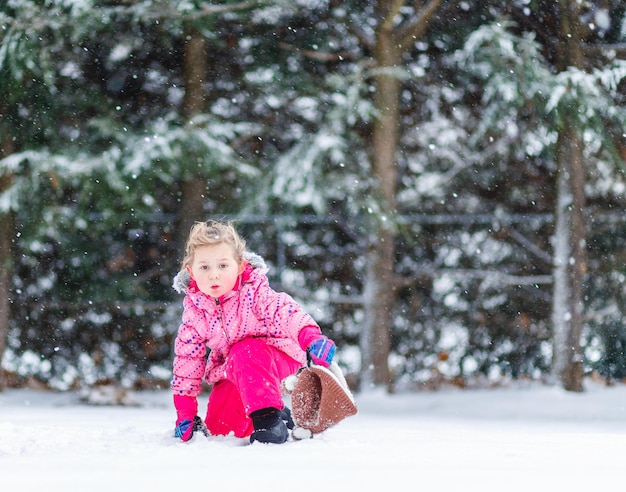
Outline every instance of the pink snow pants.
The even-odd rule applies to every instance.
[[[300,367],[300,363],[274,347],[267,345],[262,338],[247,338],[232,346],[225,365],[225,378],[214,384],[208,402],[207,414],[205,421],[208,429],[212,435],[226,435],[233,432],[236,437],[248,437],[253,431],[252,420],[248,417],[254,411],[268,407],[283,408],[281,385],[282,380],[290,375],[295,374]]]

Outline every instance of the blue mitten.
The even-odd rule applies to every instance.
[[[182,441],[186,441],[190,440],[193,435],[194,431],[194,422],[188,419],[185,419],[178,423],[175,428],[174,435],[176,438],[180,438]]]
[[[335,343],[331,340],[324,336],[322,336],[311,343],[307,349],[310,357],[313,363],[325,367],[329,367],[334,357],[336,349]]]
[[[180,438],[184,442],[188,441],[192,438],[195,431],[201,431],[206,437],[210,436],[206,426],[202,420],[199,416],[195,416],[193,421],[186,419],[176,424],[174,435],[176,438]]]
[[[173,398],[174,405],[176,409],[177,415],[176,425],[174,433],[175,437],[187,441],[193,436],[193,432],[195,431],[198,406],[196,397],[175,394]]]

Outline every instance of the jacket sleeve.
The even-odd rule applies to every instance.
[[[200,394],[202,385],[202,378],[204,374],[206,363],[206,340],[199,334],[197,329],[189,320],[194,317],[189,315],[188,310],[195,308],[192,306],[185,305],[183,317],[183,321],[179,328],[174,344],[174,354],[172,388],[174,395],[179,395],[196,397]]]
[[[256,302],[257,300],[257,306],[260,311],[259,315],[264,319],[268,332],[268,336],[277,337],[288,337],[301,344],[299,338],[301,330],[305,327],[311,327],[311,330],[316,331],[321,334],[320,328],[314,319],[287,293],[274,291],[266,282],[257,291]]]

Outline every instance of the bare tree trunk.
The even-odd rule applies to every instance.
[[[376,386],[391,386],[388,364],[388,358],[390,351],[392,322],[391,317],[392,306],[395,302],[394,277],[395,254],[393,225],[396,206],[396,195],[397,171],[395,157],[398,140],[399,100],[400,82],[396,77],[380,72],[376,79],[375,105],[380,112],[374,124],[372,139],[372,165],[378,193],[381,217],[374,217],[371,222],[375,232],[370,237],[368,249],[366,288],[366,322],[362,346],[365,346],[363,365],[364,371],[362,375],[364,384]],[[380,29],[377,34],[375,56],[378,68],[389,68],[397,66],[399,59],[398,48],[394,45],[392,29]]]
[[[7,341],[10,317],[10,304],[9,300],[12,265],[12,239],[14,236],[13,214],[9,211],[4,213],[0,213],[0,392],[6,387],[6,383],[2,366],[2,361],[7,345]],[[13,152],[13,145],[10,139],[5,138],[0,149],[0,158],[8,155]],[[0,193],[6,191],[11,184],[12,178],[10,175],[0,174]]]
[[[557,243],[567,237],[567,247],[561,245],[560,257],[555,256],[555,290],[553,310],[554,335],[553,344],[553,374],[567,391],[583,391],[583,366],[581,342],[584,308],[584,277],[586,269],[586,233],[584,216],[585,198],[584,191],[585,177],[583,145],[580,135],[581,130],[567,120],[560,130],[557,146],[557,162],[559,174],[557,192]],[[583,68],[583,55],[581,47],[581,26],[579,20],[579,4],[570,0],[559,0],[560,17],[559,69],[564,70],[571,66]],[[565,302],[564,306],[558,303]]]
[[[569,320],[569,301],[571,297],[567,266],[571,253],[569,233],[569,218],[567,210],[571,205],[572,199],[569,190],[569,177],[564,168],[559,168],[557,178],[557,194],[555,214],[555,228],[552,240],[553,252],[553,289],[552,312],[552,334],[553,348],[552,375],[556,381],[560,381],[560,374],[566,370],[569,353],[567,349],[568,344]]]
[[[380,0],[377,5],[379,22],[374,50],[377,69],[375,103],[378,115],[373,128],[371,155],[373,174],[376,188],[374,193],[378,200],[381,216],[373,218],[369,239],[366,277],[364,291],[366,316],[361,336],[362,368],[361,375],[363,387],[376,386],[386,386],[389,392],[393,389],[388,363],[391,344],[392,318],[391,314],[396,298],[396,290],[394,280],[395,254],[395,225],[397,178],[396,154],[399,138],[400,102],[401,80],[389,70],[402,66],[402,56],[426,30],[429,19],[442,0],[413,2],[414,9],[423,3],[422,7],[410,21],[398,26],[395,21],[404,5],[404,1],[390,0]]]
[[[11,272],[11,246],[12,228],[11,213],[0,214],[0,392],[4,389],[6,385],[4,372],[2,369],[2,359],[7,346],[8,328],[10,317],[10,306],[9,299]]]
[[[557,191],[558,195],[556,217],[555,244],[561,244],[555,248],[555,255],[553,321],[553,374],[567,391],[583,391],[583,364],[580,340],[582,332],[584,300],[583,283],[586,266],[585,252],[584,199],[584,171],[582,155],[582,144],[576,132],[567,126],[561,132],[558,144],[558,159],[559,174]]]
[[[185,89],[182,111],[183,115],[187,121],[192,120],[194,116],[203,112],[205,108],[206,100],[205,78],[207,74],[206,47],[206,41],[200,32],[195,28],[191,26],[186,29],[187,34],[184,54],[183,69]],[[198,172],[187,178],[181,184],[181,199],[180,206],[177,216],[177,242],[180,251],[184,245],[190,229],[194,222],[203,220],[203,210],[206,194],[206,178],[202,173]]]
[[[186,28],[186,38],[183,65],[183,72],[185,87],[185,91],[182,110],[184,116],[189,120],[194,116],[203,112],[205,107],[206,93],[204,84],[207,73],[206,48],[206,42],[202,34],[193,25]]]

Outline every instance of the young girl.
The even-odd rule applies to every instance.
[[[199,425],[197,397],[201,390],[203,376],[211,386],[205,423],[211,435],[225,435],[232,433],[238,437],[250,437],[250,442],[284,443],[289,437],[286,421],[291,420],[282,398],[281,382],[305,364],[307,350],[315,364],[329,367],[336,349],[334,342],[321,334],[319,326],[288,294],[275,292],[268,284],[266,265],[261,257],[245,250],[245,243],[231,224],[214,221],[195,223],[190,232],[181,269],[174,281],[174,289],[185,294],[182,321],[175,341],[172,385],[174,405],[177,413],[175,436],[187,442]]]

